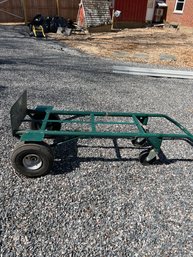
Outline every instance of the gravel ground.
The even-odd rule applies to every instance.
[[[19,27],[6,27],[0,26],[0,112],[1,116],[0,139],[0,257],[27,257],[36,256],[40,257],[83,256],[117,257],[126,256],[168,256],[193,256],[193,215],[192,210],[193,176],[192,172],[193,162],[193,151],[191,146],[184,142],[178,141],[164,142],[162,146],[163,152],[155,165],[144,167],[138,162],[138,156],[141,150],[133,147],[130,141],[120,139],[115,142],[111,140],[78,140],[77,143],[56,147],[55,152],[56,161],[50,174],[41,178],[29,179],[17,176],[10,165],[10,153],[18,140],[12,138],[9,117],[9,111],[11,106],[24,89],[28,89],[29,106],[33,107],[38,104],[53,105],[57,108],[80,110],[150,112],[163,112],[175,118],[192,132],[193,111],[192,98],[193,81],[121,75],[113,74],[112,68],[115,62],[86,55],[50,40],[37,40],[27,37],[25,32]],[[159,121],[157,130],[165,131],[168,127]]]

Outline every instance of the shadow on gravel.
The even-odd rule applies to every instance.
[[[139,162],[139,158],[123,158],[122,159],[120,150],[125,149],[136,149],[136,147],[119,147],[117,143],[117,140],[113,140],[114,146],[91,146],[78,144],[78,140],[76,138],[75,140],[68,142],[58,142],[60,141],[54,142],[58,144],[54,149],[55,162],[52,171],[52,175],[56,175],[65,174],[74,171],[75,169],[80,167],[81,163],[88,162],[92,162],[101,161],[106,163],[111,162],[127,162],[134,161]],[[116,154],[116,158],[91,157],[78,157],[78,149],[82,149],[80,148],[88,148],[88,153],[90,148],[91,149],[104,149],[104,151],[108,149],[114,149],[114,150]],[[168,159],[165,155],[162,150],[161,150],[159,154],[159,158],[154,164],[150,165],[150,167],[154,167],[158,165],[169,165],[173,163],[180,162],[193,162],[193,159],[178,159],[180,158],[172,159]],[[141,150],[147,149],[147,147],[143,147],[137,148]],[[142,164],[140,164],[142,168],[143,168]]]
[[[131,161],[136,161],[139,159],[135,158],[122,158],[121,155],[120,150],[123,149],[133,149],[133,147],[119,147],[117,143],[117,140],[113,140],[114,144],[114,147],[112,146],[109,147],[99,146],[77,145],[78,141],[76,138],[75,140],[68,142],[60,142],[62,143],[55,142],[53,143],[59,144],[54,148],[54,150],[55,162],[52,171],[52,175],[58,175],[68,173],[73,171],[77,168],[79,168],[81,163],[86,162],[94,162],[98,161],[109,162],[118,162],[122,161],[126,162]],[[114,149],[116,154],[116,158],[91,157],[78,157],[78,149],[82,149],[80,148],[88,148],[88,153],[90,149],[94,149],[92,148],[99,149]]]
[[[8,88],[5,86],[0,85],[0,92],[6,89]]]
[[[163,165],[169,165],[173,163],[180,162],[193,162],[193,159],[182,159],[178,158],[174,159],[168,159],[165,155],[162,150],[161,150],[158,156],[159,156],[159,160],[156,161],[159,162],[154,164]]]
[[[16,64],[16,61],[9,60],[1,59],[0,60],[0,65],[9,65]]]
[[[42,70],[44,72],[48,71],[49,73],[52,72],[55,74],[55,70],[56,66],[57,65],[57,72],[59,71],[64,72],[74,71],[75,72],[85,72],[88,74],[93,74],[93,72],[97,72],[103,74],[113,74],[107,69],[105,69],[98,66],[89,66],[88,68],[88,64],[82,65],[80,65],[80,63],[75,64],[75,63],[72,65],[69,56],[71,57],[71,54],[66,53],[64,59],[65,57],[65,63],[61,62],[60,52],[61,50],[56,48],[56,55],[47,57],[45,56],[41,57],[29,57],[27,56],[18,58],[10,57],[6,58],[8,59],[0,59],[0,65],[8,65],[12,66],[11,69],[13,69],[16,71],[23,71],[23,67],[25,64],[25,71],[34,72],[38,74],[42,74]],[[4,70],[10,70],[9,66],[4,68]],[[50,46],[50,49],[54,49],[54,47]],[[10,46],[11,50],[14,47]],[[58,62],[60,62],[60,65],[58,65]]]

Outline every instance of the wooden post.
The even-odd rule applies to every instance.
[[[71,13],[71,19],[75,18],[74,17],[74,0],[72,0]]]
[[[26,0],[21,0],[21,4],[23,9],[24,17],[25,24],[27,24],[28,20],[27,22],[27,11],[26,4]]]
[[[59,0],[56,0],[57,14],[57,16],[60,16],[60,9]]]
[[[112,14],[112,21],[110,22],[112,22],[111,26],[111,30],[115,29],[114,28],[114,12],[115,12],[113,7]]]

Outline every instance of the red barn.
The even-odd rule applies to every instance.
[[[148,0],[91,0],[81,0],[80,2],[78,16],[78,25],[84,27],[90,27],[105,24],[109,24],[111,20],[110,15],[111,12],[111,16],[115,13],[114,23],[120,27],[136,27],[144,25],[146,21],[147,7]],[[110,7],[110,12],[108,11]]]
[[[114,8],[114,10],[118,10],[122,12],[121,13],[120,17],[116,18],[118,24],[124,27],[133,26],[140,26],[144,24],[145,24],[146,19],[147,7],[148,0],[112,0],[112,4]]]

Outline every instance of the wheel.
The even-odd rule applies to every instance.
[[[153,149],[151,150],[146,150],[140,153],[139,158],[140,163],[145,166],[153,164],[156,160],[156,155]],[[152,154],[151,152],[152,150]]]
[[[11,162],[13,167],[16,171],[17,172],[27,177],[38,177],[47,174],[50,170],[53,164],[54,158],[52,151],[49,145],[43,142],[39,143],[28,143],[20,142],[22,143],[18,144],[11,155]]]
[[[32,121],[30,125],[30,126],[32,130],[36,130],[40,129],[42,124],[42,120],[43,120],[46,114],[44,113],[46,112],[42,112],[38,113],[35,113],[33,117],[34,120],[40,120],[38,121]],[[51,131],[55,130],[59,131],[61,128],[61,123],[53,122],[48,122],[46,126],[46,130],[50,130]],[[49,117],[50,120],[60,120],[59,116],[57,114],[53,114],[51,113]]]
[[[146,138],[136,138],[138,137],[135,138],[131,140],[132,144],[136,147],[141,147],[145,145],[146,145],[147,141]]]

